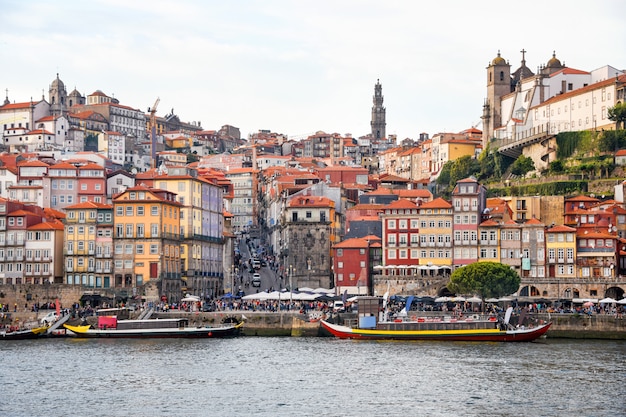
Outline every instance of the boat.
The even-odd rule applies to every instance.
[[[343,339],[390,340],[436,340],[459,341],[483,341],[506,342],[527,342],[535,340],[544,335],[551,326],[551,322],[528,328],[500,329],[496,321],[482,321],[466,320],[431,322],[407,321],[379,322],[375,328],[354,328],[335,324],[322,320],[321,325],[334,336]]]
[[[25,329],[17,329],[5,331],[0,331],[0,340],[19,340],[34,339],[45,336],[47,331],[48,327],[35,327],[37,328]]]
[[[448,316],[428,317],[406,316],[396,317],[391,320],[385,319],[387,313],[381,313],[382,320],[378,321],[378,301],[374,298],[372,305],[373,309],[367,314],[362,314],[362,306],[367,308],[366,300],[360,301],[358,323],[354,326],[347,326],[332,323],[326,320],[321,321],[322,327],[336,337],[344,339],[379,340],[427,340],[450,341],[481,341],[504,342],[527,342],[535,340],[545,335],[552,323],[540,323],[536,325],[515,327],[509,324],[512,312],[512,307],[507,310],[504,318],[499,318],[494,315],[490,316],[484,316],[474,315],[462,318],[455,318]]]
[[[64,324],[68,336],[80,338],[137,338],[141,339],[152,338],[221,338],[239,335],[243,322],[226,323],[213,327],[204,326],[200,327],[190,327],[186,318],[128,320],[119,320],[115,317],[100,316],[98,320],[98,325],[96,329],[89,325],[76,325]]]

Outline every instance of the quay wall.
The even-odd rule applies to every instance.
[[[234,317],[240,320],[244,318],[243,334],[247,336],[329,336],[316,319],[320,316],[317,311],[313,317],[293,312],[279,312],[222,311],[205,313],[196,312],[179,314],[178,312],[156,313],[151,317],[171,317],[173,313],[177,316],[187,317],[193,325],[204,325],[217,324],[228,317]],[[538,314],[533,316],[540,320],[553,322],[548,334],[548,338],[603,339],[609,339],[626,340],[626,317],[620,318],[610,315],[596,314],[592,315],[564,314]],[[356,319],[356,313],[339,314],[339,320]]]

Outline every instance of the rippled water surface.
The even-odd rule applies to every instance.
[[[88,340],[62,339],[25,341],[1,341],[0,346],[0,415],[5,416],[327,416],[616,416],[626,415],[626,342],[551,340],[520,344],[441,342],[359,342],[325,338],[279,338],[242,337],[222,340]]]

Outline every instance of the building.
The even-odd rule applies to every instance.
[[[624,72],[608,65],[592,71],[584,71],[567,67],[553,54],[546,64],[541,66],[536,75],[526,67],[525,50],[522,50],[522,65],[512,74],[510,64],[498,54],[487,68],[487,96],[483,108],[483,145],[485,149],[492,139],[499,152],[510,157],[516,158],[523,154],[532,158],[537,169],[547,168],[556,157],[556,135],[561,132],[588,130],[615,130],[616,123],[608,119],[608,109],[623,99],[626,79]]]
[[[127,289],[129,293],[131,288],[124,288],[124,281],[115,282],[113,278],[113,215],[112,206],[99,202],[87,201],[65,207],[66,216],[65,225],[64,253],[65,257],[65,274],[64,283],[94,289],[106,289],[115,287],[121,290]]]
[[[160,299],[176,301],[181,299],[184,284],[181,273],[181,250],[180,213],[181,205],[176,198],[176,194],[165,190],[140,185],[129,188],[113,198],[114,222],[114,263],[116,287],[126,288],[132,296],[145,296],[147,300],[156,301]]]
[[[284,258],[285,278],[289,278],[290,288],[307,287],[315,288],[320,287],[328,288],[332,287],[332,246],[335,242],[335,202],[327,197],[319,196],[300,195],[287,201],[283,217],[281,221],[283,239],[286,243],[283,253]]]
[[[424,203],[419,206],[419,241],[414,237],[411,243],[412,250],[416,250],[419,244],[419,255],[420,273],[422,276],[429,275],[449,275],[452,268],[453,252],[452,243],[453,229],[452,225],[453,219],[453,208],[451,203],[441,198]]]
[[[333,268],[335,279],[336,294],[342,294],[347,291],[348,294],[363,295],[372,295],[372,284],[371,280],[373,268],[381,263],[375,261],[380,260],[381,244],[380,238],[371,235],[361,238],[356,238],[348,239],[334,245]]]
[[[454,241],[453,267],[463,266],[478,261],[478,226],[482,222],[482,218],[486,205],[486,189],[475,178],[471,177],[466,179],[458,181],[451,195],[454,217],[453,225]]]

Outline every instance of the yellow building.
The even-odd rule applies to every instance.
[[[546,229],[546,260],[548,272],[548,277],[553,277],[559,280],[565,280],[569,281],[576,277],[576,244],[576,237],[577,229],[564,225],[560,225]],[[565,297],[567,288],[560,288],[560,292],[559,297]],[[567,297],[574,296],[571,288]]]
[[[64,252],[65,260],[65,276],[64,283],[72,285],[79,285],[90,288],[109,288],[114,286],[113,275],[113,254],[112,231],[113,227],[112,206],[106,204],[94,202],[84,202],[66,207]]]
[[[452,260],[452,232],[453,211],[451,203],[441,198],[438,198],[432,201],[424,203],[419,207],[419,265],[425,267],[422,270],[434,275],[443,273],[447,273],[451,270]],[[412,250],[417,250],[418,242],[413,240],[410,242]]]
[[[175,193],[142,185],[130,188],[113,198],[114,222],[115,226],[114,233],[115,281],[123,286],[132,289],[132,295],[146,295],[147,300],[166,296],[168,301],[177,301],[181,299],[183,283],[181,276],[181,245],[180,222],[181,204],[177,201]]]

